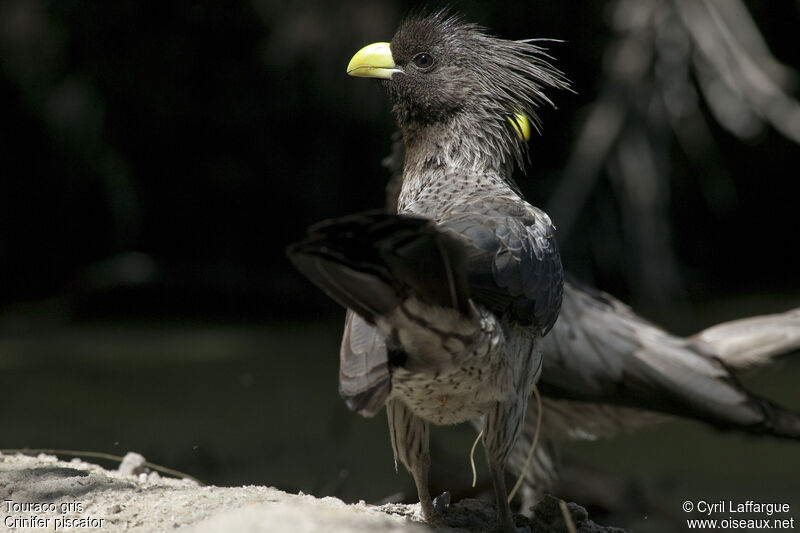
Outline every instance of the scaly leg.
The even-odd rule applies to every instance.
[[[506,462],[509,454],[518,437],[523,424],[527,405],[527,395],[521,393],[515,401],[499,403],[485,415],[484,422],[483,444],[486,452],[486,457],[493,483],[498,508],[497,523],[497,531],[512,533],[516,532],[508,499],[508,494],[504,478]]]
[[[414,479],[422,509],[423,516],[426,521],[432,523],[442,523],[442,518],[434,508],[428,485],[428,479],[430,463],[429,438],[429,430],[428,423],[415,415],[400,400],[389,400],[386,405],[391,441],[394,453],[396,469],[398,459],[403,463]]]

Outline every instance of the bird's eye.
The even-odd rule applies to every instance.
[[[421,53],[416,55],[413,59],[414,64],[418,67],[422,69],[427,69],[431,67],[434,62],[433,58],[430,54],[426,53]]]

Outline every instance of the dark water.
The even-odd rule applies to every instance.
[[[187,472],[212,485],[262,484],[324,496],[335,495],[349,501],[378,502],[385,498],[413,498],[415,493],[409,476],[401,469],[395,474],[384,414],[365,420],[347,411],[337,394],[337,355],[341,322],[332,320],[319,323],[296,322],[240,325],[171,323],[75,324],[68,326],[19,328],[26,333],[6,334],[0,341],[0,385],[3,401],[1,448],[51,448],[97,451],[123,455],[130,450],[140,452],[150,461]],[[580,490],[598,489],[607,499],[590,507],[603,522],[655,531],[685,530],[680,504],[687,499],[714,501],[727,498],[788,502],[800,518],[800,443],[717,432],[692,422],[673,422],[608,441],[575,443],[564,446],[564,458]],[[456,497],[471,494],[468,454],[475,435],[470,426],[434,430],[434,490],[453,490]],[[800,357],[796,354],[745,381],[755,391],[785,405],[800,410]],[[479,492],[487,487],[487,473],[478,454]]]

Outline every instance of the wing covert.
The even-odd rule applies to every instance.
[[[468,214],[451,213],[439,222],[440,227],[459,236],[466,243],[467,275],[472,298],[498,314],[506,314],[522,325],[534,325],[544,333],[550,330],[557,318],[562,299],[563,271],[555,238],[555,230],[549,218],[543,211],[522,202],[516,197],[496,197],[488,201],[481,199],[482,210],[478,215],[473,211]]]

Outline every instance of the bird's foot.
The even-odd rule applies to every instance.
[[[433,505],[427,506],[423,504],[422,507],[422,512],[423,520],[427,523],[431,525],[438,526],[445,525],[444,519],[442,514],[438,511],[437,511]]]
[[[450,501],[450,496],[449,492],[445,492],[432,500],[429,499],[420,501],[421,508],[424,521],[432,525],[445,525],[444,517],[443,516]]]

